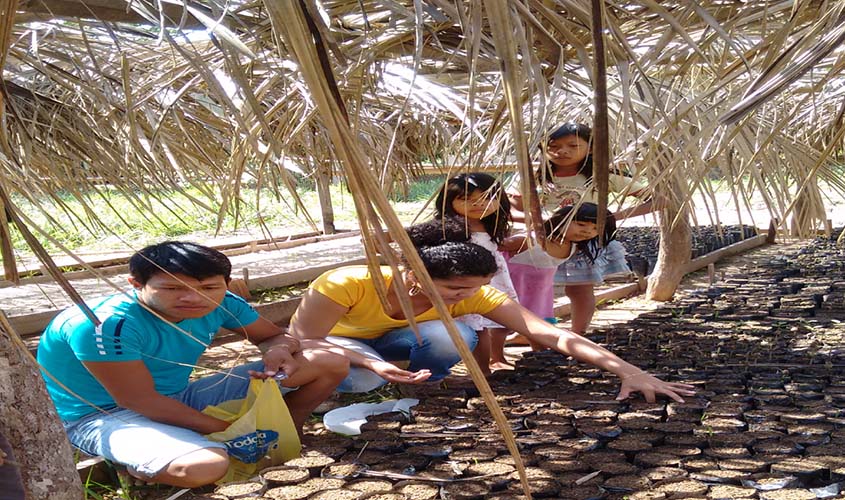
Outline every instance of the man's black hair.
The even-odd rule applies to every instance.
[[[202,280],[216,276],[223,276],[228,283],[230,279],[231,271],[231,263],[226,255],[214,249],[194,243],[174,241],[166,241],[161,243],[148,246],[133,254],[129,261],[129,270],[132,277],[143,286],[155,274],[161,272],[169,274],[182,274],[198,280]]]
[[[494,256],[490,251],[476,244],[468,242],[447,242],[431,246],[418,247],[417,251],[427,271],[433,279],[447,280],[451,278],[468,276],[477,277],[494,275],[498,268]]]

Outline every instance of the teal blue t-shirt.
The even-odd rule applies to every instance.
[[[235,329],[252,323],[260,317],[251,306],[238,296],[228,292],[220,306],[202,318],[182,320],[173,325],[157,317],[138,304],[133,295],[120,294],[89,302],[89,306],[102,323],[96,328],[77,305],[64,311],[48,325],[40,339],[37,356],[48,391],[63,421],[72,421],[97,411],[96,407],[107,409],[116,407],[115,401],[84,366],[81,362],[143,361],[153,378],[156,391],[164,395],[173,395],[185,389],[194,365],[212,341],[220,328]],[[48,373],[63,384],[65,388],[51,378]]]

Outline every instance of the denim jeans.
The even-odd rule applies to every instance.
[[[429,381],[441,380],[450,373],[450,368],[461,361],[460,355],[441,320],[418,323],[418,328],[423,343],[419,344],[412,328],[408,327],[392,330],[375,339],[356,339],[338,336],[330,336],[326,339],[335,344],[372,359],[386,361],[410,361],[408,371],[415,371],[428,368],[432,373]],[[349,375],[339,384],[338,392],[351,393],[367,392],[386,384],[387,381],[368,369],[351,366]],[[456,326],[464,341],[471,350],[475,348],[478,339],[475,330],[460,321],[455,321]]]

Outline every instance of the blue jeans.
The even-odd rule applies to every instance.
[[[141,475],[152,477],[159,473],[172,461],[189,453],[206,448],[226,448],[224,443],[212,441],[195,431],[185,428],[154,421],[131,410],[115,407],[106,413],[96,412],[77,420],[63,423],[71,443],[84,452],[94,456],[101,455],[114,462],[126,465]],[[182,392],[168,396],[200,411],[211,405],[216,405],[224,401],[245,398],[250,382],[249,370],[264,371],[263,361],[257,361],[236,367],[229,372],[207,376],[190,383]],[[294,389],[280,387],[283,394]]]
[[[392,330],[377,338],[371,339],[361,339],[337,336],[328,336],[328,341],[372,359],[384,361],[399,361],[410,360],[408,371],[427,369],[432,372],[429,382],[444,379],[450,372],[450,368],[462,360],[442,321],[437,320],[418,323],[418,328],[423,344],[419,344],[413,330],[409,327]],[[351,366],[349,374],[338,387],[338,392],[349,393],[368,392],[386,384],[387,381],[368,369]],[[471,350],[475,348],[478,340],[475,330],[460,321],[455,321],[456,326],[464,341]]]

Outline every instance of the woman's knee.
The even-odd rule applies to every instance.
[[[565,288],[565,294],[572,300],[594,300],[594,285],[590,284],[584,284],[580,285],[567,285]]]
[[[441,352],[448,351],[453,353],[458,356],[458,351],[454,344],[452,338],[447,331],[445,323],[441,321],[430,321],[419,324],[420,334],[429,346],[430,349]],[[456,320],[455,323],[457,330],[471,351],[474,349],[478,341],[478,336],[475,330],[466,324]]]

